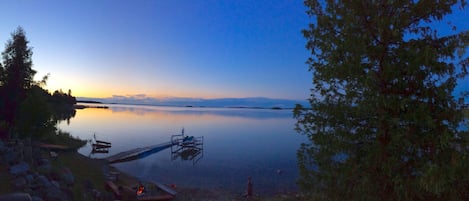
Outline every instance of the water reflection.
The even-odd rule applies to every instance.
[[[250,109],[210,108],[185,108],[117,105],[109,105],[110,109],[98,109],[90,108],[77,111],[76,116],[70,120],[70,125],[63,123],[58,127],[82,139],[91,139],[94,132],[102,140],[112,143],[112,147],[108,153],[92,155],[92,157],[104,158],[125,151],[139,147],[145,147],[170,141],[172,135],[180,133],[180,128],[185,127],[187,135],[196,136],[204,136],[204,142],[203,151],[199,153],[195,150],[181,150],[177,153],[173,153],[175,149],[166,149],[141,159],[116,164],[112,165],[129,174],[142,179],[180,186],[211,188],[221,188],[242,194],[245,190],[246,178],[251,175],[255,192],[260,194],[295,190],[298,173],[296,165],[296,151],[305,138],[294,132],[294,121],[291,117],[291,111],[285,110]],[[84,155],[88,155],[93,149],[89,144],[78,151]],[[276,174],[280,168],[283,174]]]
[[[199,107],[201,108],[173,107],[164,107],[142,106],[132,106],[120,105],[109,108],[115,113],[129,113],[139,115],[151,115],[157,113],[163,116],[167,115],[202,116],[208,115],[213,116],[237,117],[258,119],[267,118],[291,118],[292,116],[291,112],[287,110],[260,109],[240,108],[207,108]]]

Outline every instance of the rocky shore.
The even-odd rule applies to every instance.
[[[0,200],[25,201],[29,200],[38,201],[53,201],[100,200],[104,201],[111,200],[138,200],[135,194],[138,184],[145,181],[139,181],[135,178],[119,171],[108,164],[106,161],[98,159],[91,159],[76,152],[76,150],[60,151],[49,148],[39,147],[40,143],[26,140],[18,140],[0,141]],[[177,201],[206,201],[210,200],[217,201],[269,200],[279,201],[282,200],[304,200],[296,194],[286,195],[273,195],[270,197],[263,197],[255,196],[248,198],[239,195],[235,195],[222,189],[213,189],[181,188],[179,187],[172,190],[177,191],[177,195],[171,199]],[[166,194],[150,182],[146,182],[147,194],[155,196],[164,195]],[[109,185],[109,183],[113,184],[121,191],[117,195]]]
[[[32,200],[36,201],[47,200],[55,201],[56,200],[65,201],[70,200],[113,200],[112,193],[106,192],[101,183],[105,180],[104,172],[98,170],[105,164],[98,160],[86,160],[74,151],[64,152],[55,151],[48,149],[40,148],[36,142],[32,142],[25,140],[14,140],[12,141],[0,141],[0,162],[1,166],[0,171],[0,201],[2,196],[13,199],[7,196],[14,196],[16,200]]]

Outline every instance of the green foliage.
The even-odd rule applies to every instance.
[[[458,79],[466,76],[469,59],[462,57],[469,44],[469,31],[441,37],[431,25],[449,13],[457,1],[338,1],[323,1],[309,0],[304,2],[309,9],[307,13],[315,20],[303,34],[308,41],[306,47],[312,52],[308,62],[313,76],[313,87],[310,101],[311,109],[305,109],[298,104],[294,111],[297,131],[308,136],[310,143],[302,145],[298,152],[298,160],[301,177],[299,184],[305,192],[310,192],[316,198],[327,200],[419,200],[458,200],[469,199],[466,189],[469,184],[469,175],[464,172],[468,167],[468,134],[458,129],[463,120],[462,105],[451,95]]]
[[[52,115],[50,107],[47,100],[49,94],[40,87],[35,86],[28,90],[27,97],[20,105],[18,114],[15,119],[17,132],[21,138],[29,137],[39,137],[55,131],[55,122],[52,121],[51,116]]]

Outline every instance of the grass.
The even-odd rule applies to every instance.
[[[8,171],[6,166],[4,165],[0,165],[0,194],[4,194],[10,192],[10,188]]]
[[[464,109],[463,112],[465,117],[468,118],[469,118],[469,109]]]
[[[70,169],[74,176],[74,184],[71,190],[73,192],[75,200],[79,200],[84,196],[82,196],[86,191],[84,183],[88,181],[92,183],[94,188],[104,193],[104,186],[105,178],[103,174],[103,166],[105,162],[101,160],[94,159],[90,159],[76,152],[59,152],[57,159],[50,159],[53,167],[53,171],[61,171],[65,167]]]
[[[40,140],[46,143],[55,144],[65,145],[75,150],[83,146],[87,143],[87,141],[76,138],[70,135],[69,133],[58,130],[56,133],[48,135],[49,136],[42,138],[44,139]]]

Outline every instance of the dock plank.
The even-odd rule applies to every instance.
[[[174,196],[178,193],[177,192],[165,185],[158,182],[153,182],[156,186],[164,191],[169,194],[173,196]]]
[[[139,148],[137,148],[122,152],[116,154],[108,157],[105,159],[110,163],[114,163],[122,161],[131,160],[137,158],[145,157],[146,156],[152,152],[155,152],[168,148],[174,144],[171,142],[167,142],[161,144],[150,146]]]

